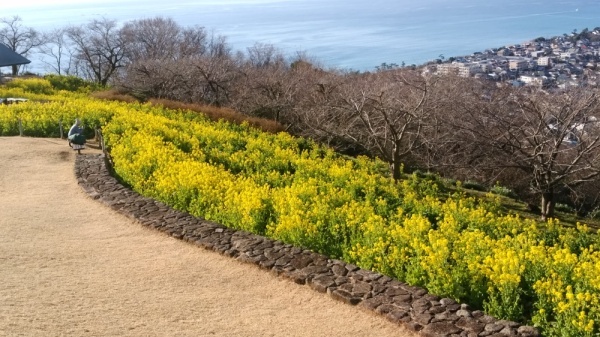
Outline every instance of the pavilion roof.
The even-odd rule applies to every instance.
[[[27,64],[31,62],[31,61],[19,54],[10,49],[9,47],[1,43],[0,44],[0,67]]]

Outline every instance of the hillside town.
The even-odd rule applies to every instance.
[[[546,39],[542,37],[528,42],[477,52],[467,56],[451,57],[445,60],[442,55],[438,60],[427,65],[425,71],[440,74],[454,74],[465,77],[474,77],[509,83],[514,86],[536,86],[546,88],[566,88],[574,86],[598,86],[600,82],[600,26],[591,30],[585,29],[578,33],[574,30],[572,33]]]

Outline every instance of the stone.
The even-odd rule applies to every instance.
[[[395,309],[395,310],[390,311],[386,316],[387,319],[394,323],[398,324],[403,321],[401,320],[404,318],[408,316],[409,316],[408,312],[399,309]]]
[[[376,308],[375,312],[379,314],[386,314],[392,311],[397,309],[397,307],[392,304],[386,303],[382,303],[381,305]]]
[[[442,306],[433,306],[435,307],[431,307],[427,312],[435,315],[446,311],[446,309]]]
[[[373,281],[377,280],[383,276],[381,274],[370,271],[368,270],[360,269],[356,271],[356,274],[361,276],[363,281]]]
[[[275,261],[285,255],[285,253],[270,251],[265,251],[265,257],[267,257],[267,258]]]
[[[371,311],[375,311],[378,307],[384,304],[385,298],[386,297],[378,296],[377,297],[373,297],[362,301],[359,305],[359,306]]]
[[[366,294],[371,292],[372,288],[372,287],[369,283],[365,282],[359,282],[361,281],[354,283],[352,289],[352,293],[356,295],[357,296],[363,296]]]
[[[413,293],[415,297],[419,297],[423,296],[427,294],[427,290],[423,289],[417,289],[417,290],[413,292]]]
[[[372,291],[373,295],[377,295],[382,293],[386,290],[386,286],[381,284],[377,282],[372,282],[371,284],[372,288],[371,293]]]
[[[504,326],[497,324],[493,323],[489,323],[485,325],[484,331],[495,333],[501,331],[504,327]]]
[[[275,266],[291,266],[290,263],[292,257],[287,255],[285,255],[276,260]]]
[[[313,261],[313,259],[309,256],[304,255],[300,255],[295,257],[290,261],[290,264],[296,269],[301,269],[305,268],[310,265]]]
[[[457,311],[456,310],[456,315],[460,317],[471,317],[471,312],[467,311],[469,310],[464,310],[462,309]]]
[[[430,323],[433,318],[433,315],[428,313],[418,313],[411,315],[413,316],[413,320],[424,326]]]
[[[418,313],[423,313],[427,311],[431,306],[432,305],[428,302],[423,303],[423,302],[416,301],[412,303],[412,307],[415,312]]]
[[[283,277],[288,279],[297,284],[302,285],[306,284],[306,279],[304,275],[300,273],[296,270],[291,270],[293,271],[289,271],[282,273]]]
[[[350,293],[352,293],[353,288],[353,284],[351,283],[345,283],[340,285],[339,284],[339,289],[341,289]]]
[[[246,254],[240,254],[236,259],[241,262],[248,263],[254,264],[254,259]]]
[[[386,284],[393,280],[391,277],[387,276],[385,276],[385,275],[381,277],[378,281],[382,284]]]
[[[346,304],[355,305],[361,302],[361,298],[356,297],[354,296],[350,293],[346,291],[339,289],[337,289],[332,292],[331,293],[331,297]]]
[[[482,311],[478,310],[474,311],[472,311],[471,314],[473,318],[479,318],[484,316],[486,314]]]
[[[412,296],[409,294],[405,294],[407,295],[398,295],[393,297],[393,301],[397,303],[412,303]]]
[[[432,322],[437,321],[446,321],[450,320],[450,315],[454,315],[453,314],[446,311],[440,313],[434,314],[434,318],[433,318]],[[452,320],[458,320],[458,317],[454,316],[455,319]]]
[[[308,275],[321,274],[326,274],[329,270],[330,269],[325,266],[309,266],[299,270],[302,272]]]
[[[540,335],[539,331],[535,328],[530,326],[520,326],[517,330],[518,335],[524,337],[539,337]]]
[[[259,266],[265,269],[270,269],[275,265],[275,261],[269,260],[266,260],[259,262]]]
[[[512,321],[504,320],[499,320],[495,323],[497,324],[508,327],[515,328],[520,326],[520,324],[516,322]]]
[[[409,295],[409,293],[405,290],[400,288],[394,287],[388,287],[385,291],[385,295],[388,296],[395,297],[393,296],[405,295]]]
[[[325,256],[318,254],[314,253],[310,253],[310,255],[313,260],[312,265],[317,266],[326,267],[327,265],[327,259]]]
[[[342,285],[350,282],[350,279],[344,276],[339,276],[335,278],[335,281],[338,286],[340,286]]]
[[[431,302],[432,306],[436,301],[438,304],[440,299],[439,296],[433,295],[428,293],[422,296],[423,299]]]
[[[335,275],[339,276],[343,276],[347,275],[348,271],[345,267],[345,266],[338,264],[334,264],[331,269]]]
[[[516,330],[514,330],[510,327],[506,326],[501,330],[500,330],[499,334],[506,336],[516,336]]]
[[[325,275],[320,275],[315,277],[310,281],[309,286],[313,289],[317,291],[322,293],[326,293],[328,288],[332,286],[335,286],[335,281],[334,283],[333,277]]]
[[[448,305],[452,304],[456,304],[456,301],[450,298],[443,298],[440,300],[440,304],[445,306]]]
[[[449,336],[452,334],[459,334],[462,330],[453,324],[449,322],[438,322],[436,323],[432,323],[425,326],[420,332],[422,336],[430,337]]]
[[[355,271],[359,269],[356,265],[350,264],[346,264],[345,267],[349,272]]]
[[[480,317],[479,316],[478,320],[483,323],[489,324],[491,323],[495,323],[497,320],[493,317],[488,315],[484,315]]]
[[[423,325],[420,324],[416,322],[412,321],[409,322],[405,324],[405,326],[408,329],[415,332],[421,331],[423,329]]]
[[[485,324],[478,321],[472,318],[468,317],[461,317],[455,324],[456,326],[461,328],[464,330],[478,334],[483,331],[484,331],[485,327]]]
[[[425,299],[422,298],[415,300],[412,304],[413,307],[423,307],[427,309],[428,309],[432,306],[430,302],[431,301],[429,301]]]
[[[259,251],[264,251],[265,249],[269,249],[273,247],[273,243],[269,240],[266,240],[261,243],[253,247],[254,250]]]

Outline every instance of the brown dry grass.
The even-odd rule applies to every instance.
[[[170,109],[179,110],[177,109],[194,111],[205,115],[210,119],[214,121],[222,120],[237,124],[240,124],[245,122],[252,126],[265,132],[276,133],[286,130],[282,125],[273,120],[262,118],[248,116],[226,107],[219,107],[203,104],[187,103],[164,99],[158,99],[152,98],[147,101],[155,105],[159,105]],[[91,96],[98,99],[118,101],[130,103],[139,101],[133,96],[121,93],[114,89],[112,90],[101,91],[92,93]]]
[[[145,228],[116,213],[85,195],[77,184],[73,172],[74,155],[64,140],[0,137],[0,336],[364,336],[411,336],[409,332],[379,317],[333,300],[308,288],[278,278],[257,268],[196,247]],[[87,148],[84,153],[98,152]]]
[[[222,120],[238,124],[245,122],[252,126],[265,132],[274,133],[284,131],[284,127],[280,124],[272,120],[244,115],[229,108],[223,107],[217,107],[208,105],[185,103],[176,101],[161,99],[150,99],[149,102],[153,104],[163,106],[170,109],[178,109],[194,111],[205,115],[210,119],[214,121]]]

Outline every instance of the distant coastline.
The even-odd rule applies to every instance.
[[[579,86],[600,86],[600,26],[590,29],[585,28],[580,32],[575,30],[569,34],[549,38],[539,37],[525,43],[490,49],[463,56],[450,57],[446,60],[443,56],[434,62],[430,62],[424,65],[426,72],[432,72],[444,74],[453,74],[463,77],[477,77],[495,81],[508,83],[513,86],[533,86],[541,88],[558,88],[562,89]]]
[[[243,51],[257,42],[271,44],[290,55],[302,50],[328,67],[370,71],[383,63],[410,64],[420,65],[435,60],[442,54],[446,57],[470,54],[478,51],[526,42],[541,36],[548,37],[569,33],[574,29],[593,28],[600,25],[600,2],[589,0],[575,0],[559,3],[541,3],[531,0],[508,0],[501,2],[483,2],[479,0],[459,0],[452,2],[437,0],[423,0],[416,3],[410,1],[374,0],[366,4],[361,0],[332,0],[325,3],[315,0],[298,1],[284,0],[260,1],[256,0],[182,1],[175,3],[152,0],[142,2],[138,0],[124,0],[119,2],[91,1],[70,6],[44,4],[33,7],[9,5],[3,9],[2,17],[21,16],[25,25],[43,31],[70,25],[79,25],[104,16],[122,22],[158,16],[169,17],[185,26],[200,25],[227,37],[233,49]],[[31,70],[42,71],[44,66],[32,57],[34,63]]]

